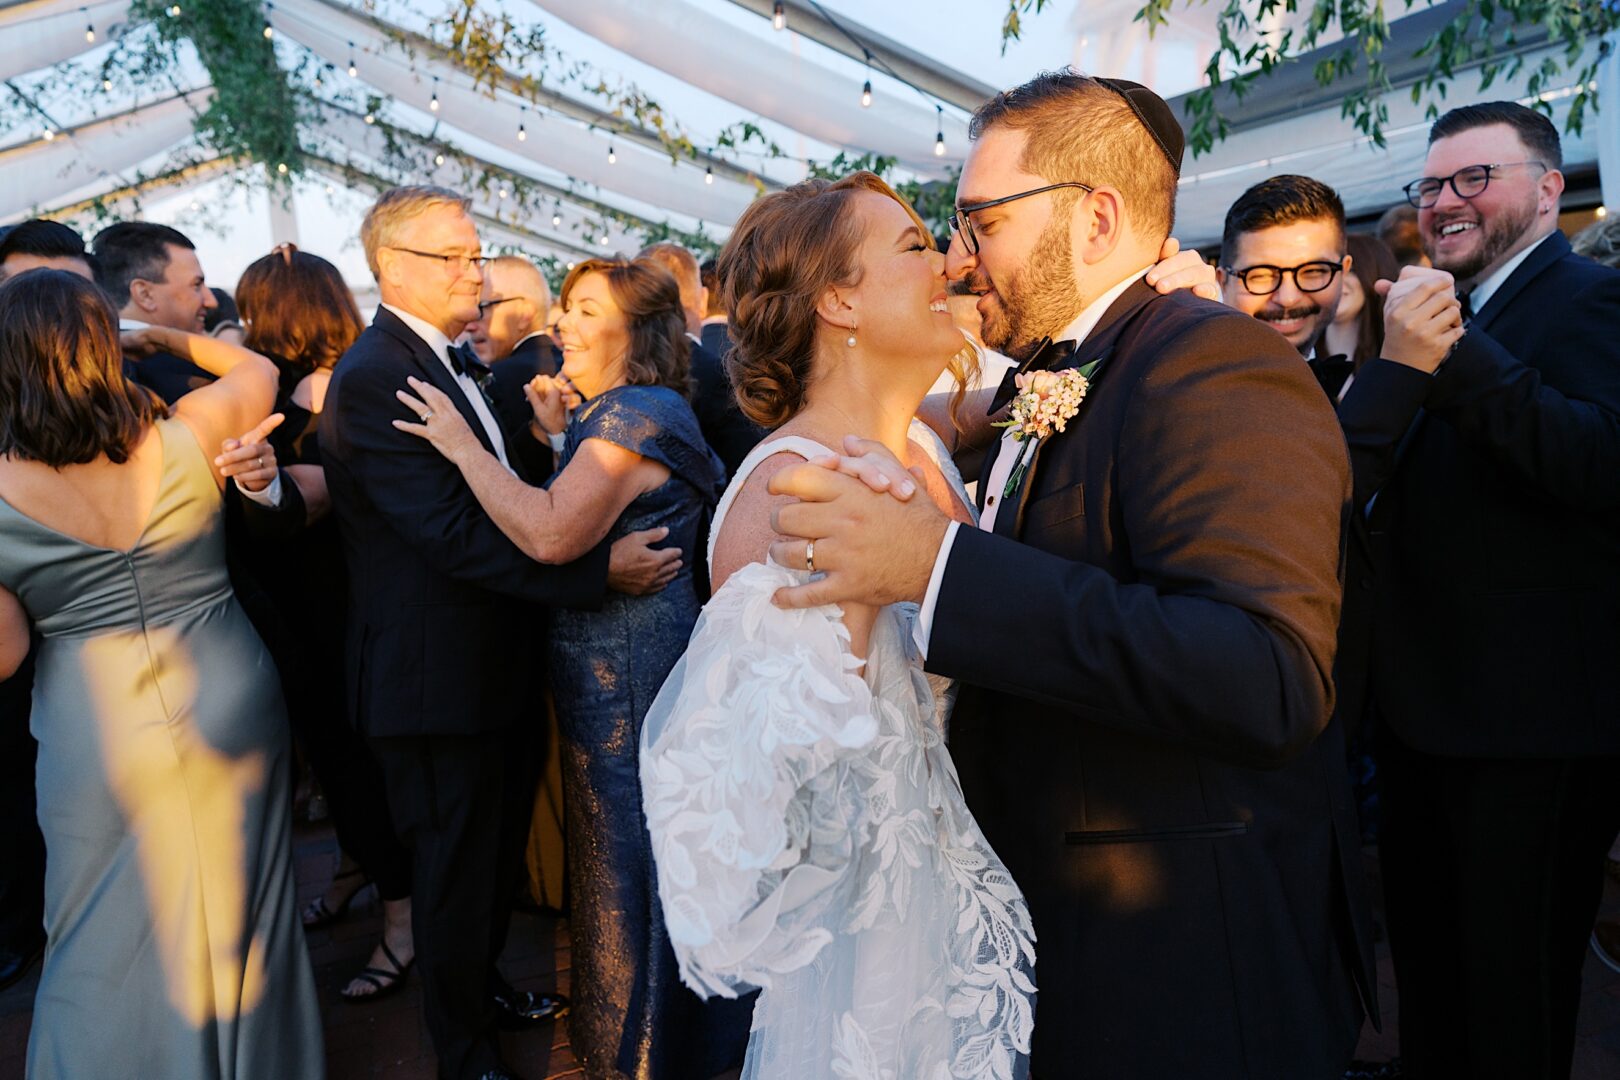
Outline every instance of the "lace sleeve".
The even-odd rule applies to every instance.
[[[803,577],[774,564],[753,564],[735,572],[702,612],[686,652],[650,708],[643,729],[640,762],[644,804],[658,871],[659,894],[683,981],[701,994],[728,996],[771,984],[773,974],[801,969],[833,938],[825,917],[860,848],[854,825],[863,816],[849,804],[850,785],[839,785],[839,763],[859,754],[878,734],[872,699],[836,607],[786,612],[770,603],[774,591]]]

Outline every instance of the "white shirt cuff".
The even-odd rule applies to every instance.
[[[257,492],[251,491],[243,487],[232,478],[240,493],[246,498],[263,506],[273,509],[278,508],[281,504],[283,492],[280,471],[265,488]]]
[[[913,637],[921,657],[926,659],[931,635],[931,629],[943,576],[961,522],[952,521],[948,526],[946,534],[942,541],[933,566],[926,592],[913,629]]]

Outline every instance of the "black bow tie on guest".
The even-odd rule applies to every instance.
[[[1073,356],[1078,346],[1075,341],[1067,340],[1054,342],[1048,339],[1039,345],[1030,358],[1018,367],[1007,372],[998,388],[988,413],[993,414],[1001,410],[1017,393],[1015,378],[1018,374],[1042,370],[1050,370],[1069,361]]]
[[[1353,361],[1342,353],[1324,357],[1319,355],[1307,360],[1309,368],[1331,400],[1335,400],[1354,369]]]

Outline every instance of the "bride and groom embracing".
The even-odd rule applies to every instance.
[[[1166,103],[1138,85],[1058,71],[995,97],[975,115],[950,250],[942,259],[913,212],[873,176],[805,183],[758,201],[741,219],[720,263],[736,350],[730,360],[740,404],[776,432],[741,466],[714,519],[709,555],[715,594],[644,724],[640,770],[663,908],[685,982],[707,996],[761,987],[745,1078],[948,1078],[1065,1077],[1336,1078],[1351,1055],[1372,990],[1370,937],[1331,679],[1350,477],[1346,450],[1333,414],[1292,347],[1264,325],[1169,285],[1155,261],[1170,231],[1184,139]],[[958,394],[949,435],[990,441],[990,412],[1007,416],[970,505],[948,459],[909,437],[929,387],[963,343],[943,305],[947,274],[978,294],[985,343],[1022,362],[997,393]],[[933,705],[945,679],[960,687],[946,733]]]

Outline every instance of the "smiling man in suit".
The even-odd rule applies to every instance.
[[[805,500],[778,510],[777,562],[804,569],[810,540],[821,579],[779,595],[783,604],[921,602],[918,638],[929,670],[963,680],[949,736],[967,805],[1027,897],[1036,929],[1038,1005],[1031,1069],[1041,1077],[1332,1078],[1343,1073],[1371,996],[1370,945],[1341,729],[1329,720],[1349,463],[1330,405],[1288,341],[1256,320],[1183,290],[1160,296],[1145,280],[1170,230],[1184,138],[1167,104],[1143,86],[1060,71],[996,96],[975,114],[946,269],[978,295],[984,343],[1036,370],[1089,372],[1091,386],[1066,430],[1042,441],[1019,471],[1020,443],[1004,437],[981,475],[981,528],[953,525],[924,497],[903,501],[815,463],[778,472],[771,491]]]
[[[566,1003],[558,995],[513,991],[496,970],[515,894],[539,760],[535,741],[543,720],[544,606],[594,608],[610,587],[636,592],[650,584],[666,556],[646,551],[647,534],[635,534],[562,567],[531,562],[488,518],[454,466],[428,443],[397,431],[391,422],[407,414],[395,395],[412,375],[448,394],[482,443],[510,468],[509,440],[527,435],[503,429],[480,387],[471,350],[449,344],[478,316],[484,262],[468,199],[444,188],[408,187],[385,192],[363,220],[362,241],[383,300],[378,315],[336,366],[323,412],[322,449],[351,579],[346,659],[354,720],[378,752],[397,829],[413,853],[413,936],[424,985],[424,1013],[444,1078],[498,1080],[512,1075],[501,1062],[494,1027],[540,1022],[557,1017]]]
[[[1393,357],[1367,361],[1339,407],[1354,463],[1357,507],[1367,507],[1375,572],[1348,587],[1372,591],[1374,610],[1366,678],[1372,705],[1384,726],[1378,737],[1384,792],[1381,847],[1405,1069],[1414,1077],[1564,1078],[1570,1075],[1585,946],[1601,896],[1605,855],[1620,823],[1620,685],[1611,672],[1620,650],[1620,273],[1575,255],[1556,225],[1563,181],[1558,131],[1543,115],[1512,102],[1493,102],[1453,109],[1432,127],[1424,177],[1406,186],[1435,269],[1406,268],[1386,299],[1387,335],[1432,333],[1441,305],[1460,293],[1468,325],[1453,349]]]

